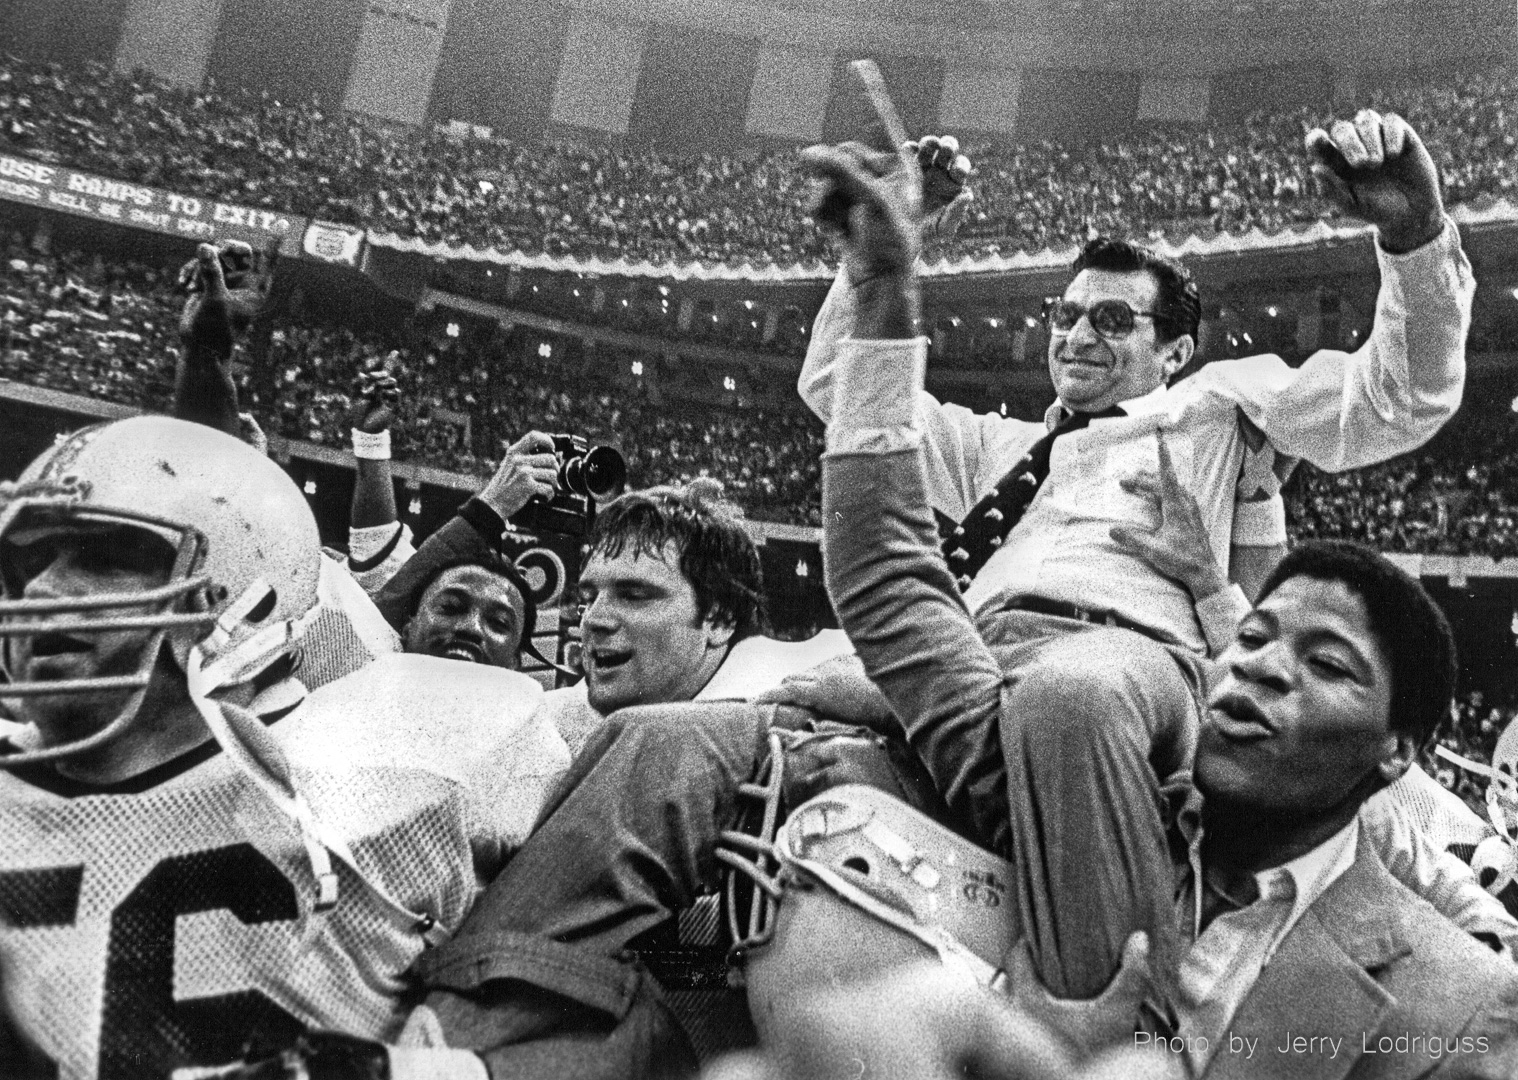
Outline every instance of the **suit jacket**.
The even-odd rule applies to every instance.
[[[1311,906],[1284,939],[1239,1008],[1203,1075],[1209,1080],[1405,1080],[1416,1077],[1506,1080],[1518,1079],[1518,969],[1438,915],[1430,905],[1391,877],[1369,846],[1362,842],[1355,863]]]

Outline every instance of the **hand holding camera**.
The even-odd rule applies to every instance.
[[[531,431],[508,447],[495,473],[479,494],[479,498],[497,512],[503,520],[508,520],[536,497],[552,499],[557,490],[558,464],[553,437],[540,431]]]
[[[626,481],[626,463],[620,452],[611,447],[591,446],[583,436],[532,431],[510,446],[498,469],[479,496],[507,521],[525,510],[530,511],[515,523],[526,530],[583,534],[593,516],[595,503],[620,495]]]

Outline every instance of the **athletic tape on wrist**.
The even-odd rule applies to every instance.
[[[356,458],[371,460],[389,460],[391,456],[391,435],[388,429],[375,433],[364,432],[355,428],[351,430],[352,450]]]

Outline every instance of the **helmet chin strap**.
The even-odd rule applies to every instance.
[[[1434,753],[1459,767],[1488,778],[1489,786],[1495,787],[1499,798],[1510,806],[1518,807],[1518,782],[1513,777],[1485,764],[1471,760],[1441,745],[1435,745]],[[1515,840],[1501,811],[1492,805],[1492,800],[1488,800],[1488,816],[1499,834],[1510,841]]]
[[[319,821],[296,783],[284,751],[266,725],[246,708],[211,699],[216,690],[250,678],[299,639],[304,619],[270,627],[244,642],[230,655],[208,664],[199,644],[190,648],[185,666],[189,696],[215,739],[235,766],[299,832],[316,883],[315,912],[331,910],[339,900],[339,880],[332,857],[346,864],[383,910],[405,927],[420,933],[430,946],[440,943],[444,935],[432,915],[407,908],[366,875],[359,866],[346,840]]]

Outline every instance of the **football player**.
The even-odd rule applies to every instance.
[[[423,949],[446,938],[530,828],[569,755],[557,732],[532,717],[541,689],[520,673],[414,655],[387,656],[308,695],[292,678],[304,628],[323,619],[317,527],[299,489],[273,462],[231,436],[206,426],[162,417],[141,417],[84,429],[53,446],[0,492],[0,631],[6,675],[0,693],[23,728],[0,747],[0,954],[16,1024],[63,1078],[154,1077],[241,1060],[248,1043],[287,1044],[310,1027],[343,1031],[367,1041],[357,1067],[403,1077],[422,1069],[483,1076],[479,1060],[460,1052],[374,1049],[399,1033],[406,972]]]

